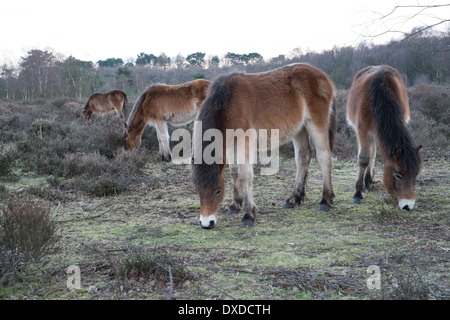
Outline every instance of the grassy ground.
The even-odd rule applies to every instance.
[[[282,209],[281,205],[290,193],[295,173],[295,165],[292,157],[282,157],[279,174],[271,176],[256,176],[254,182],[254,199],[259,208],[255,227],[241,228],[241,215],[226,215],[226,204],[230,204],[232,191],[229,175],[227,171],[227,192],[216,229],[203,231],[198,224],[199,202],[194,189],[189,183],[189,166],[158,162],[154,151],[138,182],[116,196],[94,197],[76,191],[66,190],[63,197],[50,198],[53,218],[58,224],[61,237],[59,252],[16,272],[15,277],[0,286],[0,299],[297,299],[431,299],[449,297],[449,216],[450,164],[441,160],[426,161],[416,187],[417,204],[413,212],[400,212],[386,194],[380,182],[382,167],[378,162],[374,188],[365,198],[362,205],[352,204],[357,162],[334,160],[333,182],[336,196],[333,208],[328,212],[318,212],[321,189],[321,179],[317,164],[313,159],[308,180],[307,197],[303,205],[294,209]],[[48,183],[42,176],[30,172],[2,185],[10,192],[19,192]],[[80,268],[81,288],[69,290],[67,268],[73,264]],[[380,268],[381,289],[368,290],[368,267],[374,265]]]

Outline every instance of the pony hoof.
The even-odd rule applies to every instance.
[[[366,194],[369,193],[369,189],[364,189],[363,192],[364,193]]]
[[[362,199],[358,198],[353,198],[353,203],[356,204],[362,204]]]
[[[243,220],[242,223],[242,227],[253,227],[254,221],[250,220]]]
[[[330,206],[329,205],[321,204],[319,206],[319,211],[328,211],[330,210]]]
[[[285,202],[282,206],[283,209],[287,209],[294,208],[295,206],[295,204],[289,202]]]
[[[167,162],[167,163],[171,161],[171,159],[169,158],[163,157],[159,157],[158,160],[162,162]]]

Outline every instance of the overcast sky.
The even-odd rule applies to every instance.
[[[399,10],[381,23],[377,19],[382,15],[391,12],[396,5],[435,4],[449,2],[434,0],[334,0],[330,1],[318,0],[227,0],[223,1],[209,0],[120,0],[80,0],[74,1],[52,0],[2,0],[0,7],[0,63],[15,63],[31,49],[49,50],[56,53],[96,62],[110,57],[134,60],[139,52],[158,54],[163,52],[171,58],[179,54],[184,56],[197,51],[221,57],[228,52],[243,53],[258,52],[266,59],[288,53],[297,47],[317,51],[338,46],[355,45],[363,41],[372,41],[360,35],[373,35],[383,31],[386,26],[408,31],[412,24],[421,25],[437,18],[450,17],[450,7],[427,12],[411,21],[405,22],[408,10]],[[387,37],[376,37],[376,41],[387,41]],[[395,34],[388,34],[390,39]]]

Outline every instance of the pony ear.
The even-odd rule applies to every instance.
[[[394,155],[395,160],[397,160],[398,161],[401,157],[403,153],[403,148],[401,147],[399,147],[395,150]]]

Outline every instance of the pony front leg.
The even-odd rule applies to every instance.
[[[242,226],[249,227],[253,226],[256,216],[256,207],[254,203],[252,194],[253,166],[252,164],[238,164],[238,176],[237,180],[238,184],[242,186],[242,193],[243,197],[242,206],[244,211],[244,215],[242,219]]]
[[[157,132],[157,136],[159,145],[159,160],[170,162],[171,160],[171,153],[169,141],[169,135],[168,130],[167,123],[163,121],[160,121],[154,124]]]

